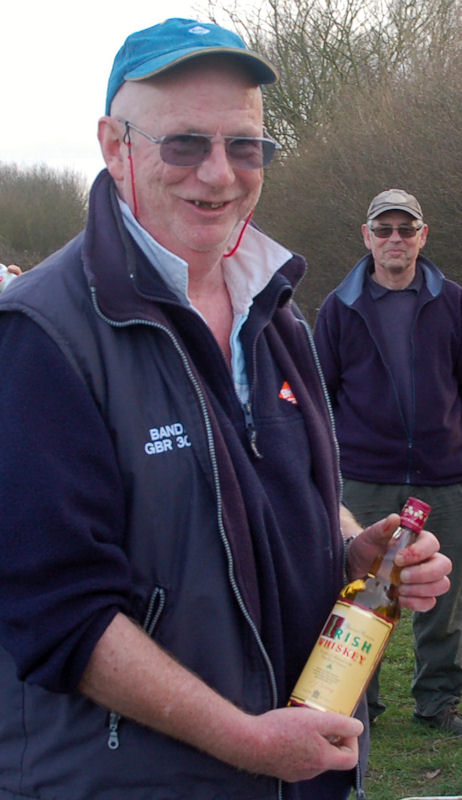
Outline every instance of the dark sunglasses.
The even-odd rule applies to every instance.
[[[222,136],[203,134],[171,134],[158,138],[150,135],[128,121],[120,119],[125,125],[126,131],[125,135],[126,141],[130,143],[129,129],[132,129],[154,143],[160,145],[160,157],[166,164],[182,167],[192,167],[200,165],[210,154],[213,142],[219,141],[224,143],[228,160],[233,167],[239,169],[259,169],[266,166],[271,162],[276,150],[282,150],[281,145],[269,138]]]
[[[415,237],[418,231],[419,231],[423,228],[424,224],[423,222],[418,223],[417,225],[405,224],[394,226],[386,224],[381,224],[373,226],[371,220],[367,224],[370,230],[376,237],[384,239],[390,237],[395,230],[398,231],[400,238],[406,239]]]

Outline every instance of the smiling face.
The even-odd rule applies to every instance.
[[[362,225],[362,231],[365,245],[372,253],[375,268],[374,277],[379,283],[390,288],[405,288],[413,279],[415,275],[417,258],[421,249],[426,242],[428,226],[424,225],[413,238],[402,238],[396,228],[390,237],[382,239],[374,235],[367,225]],[[415,224],[416,220],[406,212],[393,210],[382,213],[373,220],[373,225],[390,225],[394,226]]]
[[[197,167],[177,167],[164,163],[160,157],[160,148],[135,131],[130,130],[139,223],[162,245],[191,263],[199,254],[208,255],[218,261],[226,250],[236,228],[256,206],[261,191],[263,176],[263,169],[247,170],[233,168],[229,163],[222,140],[214,142],[209,156]],[[125,83],[114,100],[110,117],[100,122],[100,139],[108,168],[116,182],[120,195],[134,209],[128,147],[123,143],[124,125],[113,118],[125,118],[144,131],[158,138],[168,134],[195,133],[245,137],[261,137],[263,132],[261,90],[251,84],[248,75],[242,68],[227,60],[199,60],[155,80]],[[104,147],[103,139],[108,138],[108,128],[112,129],[112,150]],[[117,156],[114,142],[116,133],[119,141]]]

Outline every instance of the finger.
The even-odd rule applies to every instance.
[[[437,582],[451,574],[452,568],[452,562],[448,557],[441,553],[437,553],[427,560],[420,563],[402,568],[400,574],[400,583],[405,585],[408,584],[427,584]]]
[[[407,547],[405,547],[396,554],[395,563],[400,567],[410,564],[417,564],[430,558],[438,552],[440,548],[440,543],[434,534],[429,531],[422,531],[414,542]]]
[[[400,604],[402,608],[406,608],[412,611],[424,613],[430,610],[435,607],[436,603],[436,597],[430,598],[406,597],[400,597]]]
[[[398,514],[392,513],[385,518],[377,522],[365,529],[365,532],[373,543],[377,546],[386,546],[391,537],[398,527],[400,522],[400,518]]]
[[[342,714],[322,712],[322,717],[320,717],[318,724],[318,729],[320,734],[329,740],[333,737],[337,737],[344,741],[351,740],[355,740],[362,734],[364,727],[361,721],[353,717],[349,717]]]
[[[419,563],[428,560],[440,550],[440,543],[434,534],[429,531],[423,530],[419,535],[414,543],[403,549],[398,552],[395,558],[395,562],[398,566],[402,566]]]
[[[356,764],[358,760],[359,754],[358,738],[359,734],[355,736],[343,736],[338,733],[333,733],[326,738],[329,748],[327,756],[331,764],[331,769],[341,770],[344,769],[352,769]]]
[[[450,580],[445,576],[439,580],[426,583],[400,584],[399,591],[400,599],[406,597],[427,598],[440,596],[446,593],[450,587]]]

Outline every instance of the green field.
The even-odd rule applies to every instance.
[[[398,800],[405,797],[425,797],[462,795],[462,737],[453,737],[425,727],[413,721],[412,716],[414,705],[410,690],[413,668],[411,614],[405,610],[387,651],[381,674],[381,695],[387,706],[387,712],[381,716],[372,730],[370,762],[365,785],[368,800]]]

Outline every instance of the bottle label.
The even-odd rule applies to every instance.
[[[340,599],[335,605],[292,693],[289,703],[307,705],[313,708],[341,713],[350,716],[354,711],[381,657],[393,630],[394,623],[376,614],[370,610]]]

